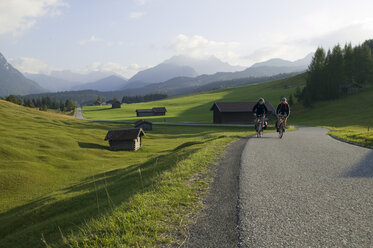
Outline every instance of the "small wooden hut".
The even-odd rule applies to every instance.
[[[144,131],[140,128],[135,128],[131,129],[125,129],[109,130],[104,140],[108,140],[110,145],[110,150],[115,151],[123,150],[134,151],[138,150],[142,145],[142,136],[146,135],[145,134]]]
[[[165,115],[167,111],[165,107],[155,107],[151,109],[138,109],[137,108],[136,113],[138,117],[147,116],[163,116]]]
[[[220,123],[251,123],[255,122],[255,118],[253,115],[252,110],[256,102],[215,102],[210,109],[213,113],[213,123],[219,124]],[[272,105],[267,101],[265,104],[267,108],[268,112],[266,119],[270,120],[276,118],[276,111]]]
[[[112,109],[119,108],[121,108],[121,102],[117,101],[113,101],[112,104]]]
[[[141,128],[145,131],[152,131],[152,123],[143,119],[139,120],[134,123],[134,127],[137,128]]]
[[[156,107],[151,109],[153,110],[155,116],[163,116],[165,115],[167,111],[165,107]]]
[[[360,87],[362,86],[356,83],[347,83],[349,84],[345,84],[341,86],[340,87],[341,93],[345,95],[350,95],[359,93],[362,87]]]

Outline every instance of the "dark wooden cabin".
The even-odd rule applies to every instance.
[[[255,122],[255,118],[253,115],[252,110],[256,102],[215,102],[210,109],[213,113],[213,123],[219,124],[226,123],[251,123]],[[268,110],[268,114],[266,118],[269,120],[275,118],[276,111],[272,105],[267,101],[265,104]]]
[[[154,116],[154,113],[152,109],[137,109],[136,112],[137,117],[148,116]]]
[[[141,128],[145,131],[152,131],[152,123],[143,119],[139,120],[134,123],[134,127],[137,128]]]
[[[140,128],[135,128],[131,129],[125,129],[109,130],[104,140],[108,140],[110,145],[110,150],[115,151],[123,150],[134,151],[138,150],[142,145],[142,136],[146,135],[145,134],[144,131]]]
[[[156,108],[148,109],[138,109],[136,110],[136,114],[138,117],[145,116],[163,116],[165,115],[167,111],[165,107],[154,107]]]
[[[359,93],[362,87],[360,87],[362,86],[356,83],[347,83],[349,84],[345,84],[340,87],[341,93],[345,95],[348,95],[355,94]]]
[[[113,101],[115,102],[112,102],[112,107],[113,109],[117,108],[121,108],[121,102],[117,101]]]

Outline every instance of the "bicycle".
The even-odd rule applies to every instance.
[[[278,133],[280,140],[283,136],[284,131],[285,133],[285,128],[284,126],[285,118],[288,116],[284,115],[279,115],[280,119],[280,123],[278,129],[278,131],[279,135]]]
[[[262,119],[262,115],[258,115],[256,116],[258,119],[258,123],[256,127],[257,134],[257,138],[259,138],[263,136],[263,126]]]

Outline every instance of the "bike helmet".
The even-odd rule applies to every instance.
[[[286,97],[282,97],[281,101],[286,101],[287,100]]]
[[[261,102],[261,101],[265,102],[264,99],[265,98],[261,98],[257,101]]]

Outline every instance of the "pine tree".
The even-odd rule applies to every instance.
[[[293,101],[293,94],[290,94],[288,101],[289,105],[292,106],[294,102]]]

